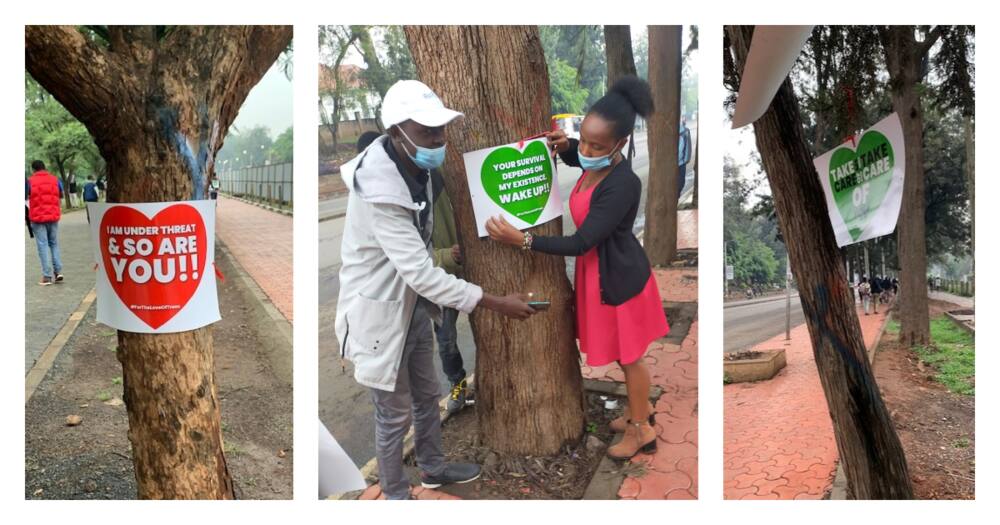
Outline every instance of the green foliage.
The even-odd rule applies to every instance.
[[[272,163],[284,163],[293,161],[293,127],[290,126],[282,133],[277,137],[271,147],[270,155]]]
[[[938,372],[935,379],[947,387],[950,392],[965,395],[975,395],[975,345],[973,337],[948,318],[942,316],[932,319],[931,324],[931,345],[914,347],[922,362],[934,367]]]
[[[96,147],[87,129],[58,102],[26,74],[25,81],[25,171],[30,173],[30,163],[34,160],[41,160],[46,163],[48,170],[60,176],[67,183],[72,174],[96,162],[93,158],[99,158]]]
[[[583,114],[585,106],[588,95],[588,91],[576,84],[576,70],[562,59],[555,58],[548,61],[548,67],[551,101],[552,106],[551,110],[553,114],[566,113]]]
[[[248,130],[231,132],[226,138],[223,146],[216,158],[216,171],[225,171],[247,167],[264,165],[273,143],[267,127],[258,126]]]
[[[607,69],[604,45],[603,28],[599,26],[538,26],[545,56],[547,62],[558,59],[571,66],[576,73],[576,84],[587,92],[587,97],[583,106],[588,107],[604,94],[607,75]]]
[[[777,227],[772,218],[754,213],[750,203],[751,196],[760,182],[746,179],[740,175],[739,169],[731,158],[727,157],[724,163],[724,193],[723,226],[725,246],[725,264],[734,266],[734,279],[730,284],[737,287],[778,285],[784,283],[784,247],[776,238]]]

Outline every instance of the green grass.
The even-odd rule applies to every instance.
[[[112,384],[115,385],[121,385],[123,381],[122,377],[120,376],[119,376],[112,379]]]
[[[110,392],[104,391],[100,392],[96,395],[97,400],[104,402],[110,400],[112,396]]]
[[[900,331],[900,325],[898,321],[894,318],[889,320],[886,326],[886,333],[898,334]]]
[[[595,433],[597,430],[597,424],[593,422],[588,422],[586,426],[586,432],[591,433]]]
[[[224,453],[233,456],[246,453],[240,446],[235,443],[231,441],[227,441],[224,445]]]
[[[931,320],[931,344],[926,346],[917,346],[913,348],[923,362],[934,367],[938,372],[934,379],[948,388],[951,392],[964,395],[975,395],[975,355],[974,338],[948,318],[941,316]]]

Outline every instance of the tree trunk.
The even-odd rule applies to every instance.
[[[679,173],[678,156],[681,80],[681,50],[682,26],[648,26],[649,80],[655,109],[649,119],[648,134],[649,164],[645,218],[644,245],[651,264],[655,266],[668,266],[676,256],[677,237],[678,179]]]
[[[975,155],[974,126],[973,117],[966,114],[963,118],[963,127],[966,158],[965,172],[970,205],[971,233],[970,237],[972,257],[972,275],[975,276]]]
[[[636,69],[633,54],[630,31],[630,27],[626,25],[604,25],[604,30],[606,59],[607,65],[607,87],[610,91],[611,86],[620,78],[627,75],[636,75]]]
[[[905,346],[923,345],[930,342],[925,225],[925,186],[923,148],[923,120],[920,99],[916,86],[921,76],[920,72],[922,61],[930,46],[915,40],[913,26],[892,26],[879,29],[890,78],[891,96],[894,110],[899,116],[904,137],[906,162],[902,204],[897,225],[900,272],[900,296],[899,307],[900,329],[899,342]]]
[[[698,154],[700,147],[700,110],[699,115],[696,121],[696,128],[698,133],[697,138],[695,141],[695,152],[693,170],[694,174],[693,187],[692,206],[694,209],[698,209],[699,195],[699,164],[698,160],[699,158]]]
[[[790,81],[786,78],[768,110],[754,125],[757,146],[768,179],[780,225],[798,287],[819,375],[833,423],[838,450],[854,498],[861,499],[911,499],[913,494],[905,457],[871,370],[843,263],[829,219],[824,194],[805,138],[797,101]],[[752,35],[753,26],[728,26],[727,30],[738,69],[742,73]]]
[[[214,158],[245,97],[291,40],[291,27],[242,26],[224,27],[180,26],[160,40],[154,27],[110,26],[107,50],[86,39],[73,26],[26,26],[26,67],[32,75],[89,129],[108,167],[108,202],[158,202],[204,198],[214,167]],[[118,333],[118,357],[123,369],[124,394],[139,498],[148,499],[232,499],[234,494],[223,451],[220,416],[214,370],[211,326],[191,331],[165,334]]]
[[[445,185],[451,198],[465,259],[465,277],[493,293],[534,292],[536,296],[551,301],[551,309],[526,321],[514,321],[493,312],[478,309],[470,316],[477,349],[476,384],[480,442],[496,450],[515,454],[548,455],[558,452],[562,446],[580,440],[584,429],[582,382],[574,330],[574,296],[566,276],[564,258],[528,252],[478,238],[462,153],[509,143],[549,129],[550,102],[547,70],[537,26],[408,26],[404,28],[419,77],[442,98],[446,106],[465,113],[465,117],[449,125]],[[558,218],[529,230],[538,235],[562,235],[562,220]]]

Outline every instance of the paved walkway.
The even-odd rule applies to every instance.
[[[940,291],[932,291],[927,295],[930,299],[942,301],[957,305],[963,308],[974,308],[975,304],[975,297],[966,297]]]
[[[77,308],[86,294],[94,287],[95,281],[93,249],[90,240],[89,227],[84,210],[63,213],[59,224],[58,237],[65,280],[58,284],[44,287],[37,284],[41,277],[41,269],[35,239],[30,237],[24,227],[25,295],[25,374],[29,371],[38,358]]]
[[[789,342],[783,334],[755,346],[756,350],[785,348],[787,366],[769,381],[732,384],[724,386],[724,499],[821,499],[832,485],[838,455],[830,416],[813,357],[812,347],[806,324],[793,328]],[[865,316],[859,306],[858,314],[866,347],[871,348],[886,320],[884,309],[877,315]]]
[[[290,323],[293,319],[293,218],[219,194],[217,214],[217,236]]]
[[[692,249],[698,249],[698,210],[696,209],[678,211],[678,231],[677,250]]]

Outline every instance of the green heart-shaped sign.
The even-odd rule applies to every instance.
[[[533,225],[545,208],[551,192],[553,179],[552,166],[544,141],[532,141],[521,151],[509,146],[497,148],[488,155],[483,162],[481,170],[481,179],[484,190],[491,200],[507,212],[523,221]]]
[[[858,239],[883,201],[892,181],[892,173],[895,162],[894,152],[891,143],[882,133],[872,130],[865,133],[858,142],[856,150],[845,147],[838,148],[829,159],[829,180],[836,204],[853,240]]]

